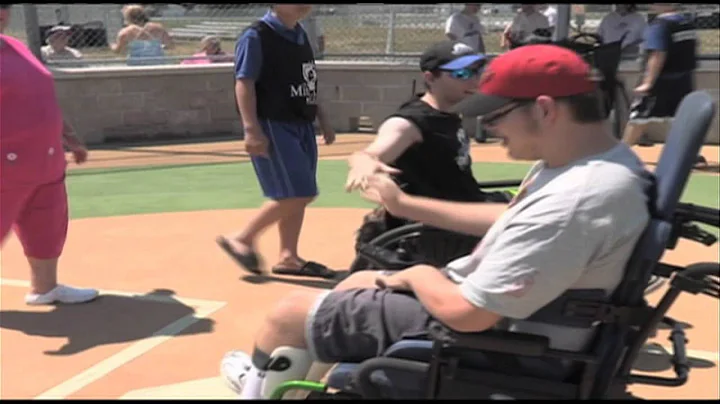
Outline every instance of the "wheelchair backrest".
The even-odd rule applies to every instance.
[[[651,220],[636,246],[626,268],[624,279],[616,290],[611,300],[614,307],[638,308],[644,306],[645,289],[655,269],[663,255],[674,232],[674,215],[694,165],[715,113],[715,107],[711,97],[706,92],[696,91],[686,96],[680,105],[669,133],[654,174],[647,175],[654,180],[649,197],[649,205]],[[602,327],[594,345],[594,352],[602,356],[603,360],[599,365],[598,375],[604,375],[597,381],[594,389],[596,394],[601,394],[608,387],[619,368],[635,354],[626,347],[631,346],[641,346],[644,341],[634,341],[632,337],[643,338],[642,333],[638,333],[630,328],[611,324]],[[646,324],[651,318],[642,318]]]
[[[679,107],[654,173],[654,185],[650,197],[650,208],[652,217],[648,227],[638,243],[626,270],[626,277],[616,292],[615,298],[623,303],[638,304],[643,298],[644,287],[652,274],[653,269],[663,255],[671,236],[675,210],[679,203],[715,113],[715,107],[712,99],[706,92],[696,91],[685,97]]]

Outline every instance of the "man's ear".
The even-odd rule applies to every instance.
[[[558,112],[558,105],[555,99],[551,97],[545,96],[541,96],[536,99],[535,107],[536,118],[541,121],[550,119],[549,120],[553,121],[556,119]]]
[[[435,77],[432,72],[426,71],[422,73],[424,74],[423,75],[424,81],[429,84],[430,83],[431,83],[434,81]]]

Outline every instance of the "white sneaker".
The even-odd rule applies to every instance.
[[[63,285],[59,285],[50,291],[44,294],[38,294],[30,293],[25,296],[25,302],[29,305],[47,305],[57,303],[71,304],[84,303],[93,300],[99,295],[98,291],[94,289],[87,289],[75,288]]]
[[[248,373],[252,370],[252,364],[250,356],[241,351],[229,351],[223,358],[221,362],[221,375],[222,375],[226,385],[237,394],[240,395],[244,388]]]

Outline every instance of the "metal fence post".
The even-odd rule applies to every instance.
[[[554,34],[554,40],[556,41],[567,38],[569,35],[569,31],[571,15],[571,4],[557,4],[557,23]]]
[[[37,10],[37,6],[33,4],[24,3],[23,8],[27,40],[28,47],[38,60],[42,60],[41,52],[42,40],[40,36],[39,21]]]
[[[395,29],[396,13],[395,8],[390,4],[390,9],[388,27],[386,46],[385,54],[389,55],[394,53],[395,33]]]

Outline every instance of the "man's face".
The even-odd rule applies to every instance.
[[[675,10],[673,3],[652,3],[649,8],[651,12],[657,14],[670,12]]]
[[[495,136],[501,139],[503,146],[507,148],[508,154],[511,158],[518,160],[537,160],[540,158],[538,144],[542,139],[542,135],[540,125],[534,118],[534,111],[532,110],[536,107],[534,101],[516,101],[497,110],[481,118],[481,124]]]
[[[312,8],[312,4],[278,4],[274,6],[275,12],[286,16],[293,19],[301,20],[307,16],[311,12]]]
[[[482,63],[477,63],[466,68],[450,71],[440,71],[438,75],[434,77],[429,73],[427,73],[430,77],[433,94],[443,98],[447,102],[451,104],[455,104],[461,101],[468,96],[476,93],[481,72]]]
[[[66,32],[57,32],[52,35],[48,40],[48,42],[53,48],[57,50],[61,50],[67,47],[69,39],[69,34]]]
[[[618,13],[622,14],[626,14],[628,11],[628,5],[626,4],[615,4],[615,9]]]
[[[521,11],[528,14],[536,11],[536,7],[535,4],[521,4]]]
[[[479,12],[481,8],[482,3],[466,3],[466,7],[469,12],[473,14],[475,14]]]

